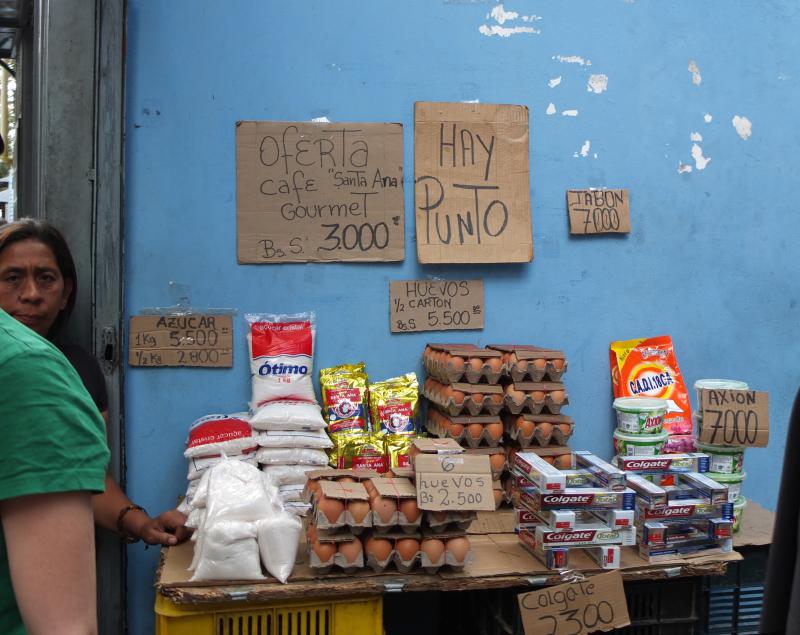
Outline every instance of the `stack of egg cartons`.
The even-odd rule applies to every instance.
[[[464,447],[467,454],[488,454],[495,484],[494,490],[496,505],[501,504],[503,497],[502,485],[499,480],[506,466],[506,455],[503,446],[503,424],[500,413],[504,406],[504,394],[500,382],[505,372],[499,351],[481,348],[471,344],[428,344],[423,354],[423,362],[427,375],[423,387],[423,394],[428,401],[426,420],[426,429],[433,436],[452,439]]]
[[[502,414],[504,422],[508,464],[512,466],[514,455],[520,451],[531,451],[560,470],[572,467],[572,452],[567,443],[574,430],[574,420],[561,412],[562,408],[570,402],[565,387],[561,380],[568,366],[564,351],[528,345],[489,345],[490,349],[500,351],[503,371],[504,404]],[[512,499],[515,479],[508,477],[504,484],[507,498]]]
[[[515,455],[512,471],[515,480],[514,499],[518,533],[521,543],[551,569],[569,568],[569,554],[572,549],[583,549],[603,569],[619,568],[621,558],[620,547],[635,545],[634,513],[635,493],[627,488],[623,472],[588,452],[581,451],[573,453],[574,465],[561,471],[533,452],[521,451]]]
[[[714,480],[728,487],[729,501],[733,504],[734,532],[738,531],[741,525],[742,517],[747,501],[741,494],[743,481],[746,477],[743,467],[745,447],[702,443],[698,441],[696,443],[698,450],[709,455],[710,462],[708,476]],[[698,409],[693,413],[697,423],[698,437],[703,421],[701,390],[706,389],[729,390],[749,390],[748,384],[742,381],[722,379],[700,379],[694,385],[698,401]]]
[[[699,453],[644,456],[620,456],[616,461],[626,474],[628,486],[636,492],[636,525],[640,556],[651,562],[695,554],[725,553],[732,549],[733,518],[733,505],[728,500],[728,488],[708,477],[709,456]]]

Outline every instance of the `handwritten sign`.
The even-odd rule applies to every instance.
[[[233,366],[232,343],[232,318],[228,315],[213,315],[191,314],[180,316],[132,316],[129,323],[128,358],[130,366],[166,367],[171,366],[228,367]]]
[[[410,332],[442,330],[482,329],[484,325],[484,293],[482,280],[405,280],[390,282],[390,318],[391,332]]]
[[[420,263],[465,263],[530,262],[533,257],[530,196],[528,110],[525,106],[418,102],[415,106],[415,193],[417,254]]]
[[[585,580],[567,583],[519,595],[518,599],[525,635],[582,635],[600,631],[604,632],[629,625],[630,621],[621,574],[618,570],[608,573],[597,575]]]
[[[625,189],[585,189],[583,190],[568,190],[567,195],[567,202],[571,234],[631,233],[629,191]]]
[[[275,263],[321,261],[399,261],[404,259],[403,130],[399,123],[328,123],[241,121],[237,123],[237,257],[239,263]]]
[[[705,443],[713,444],[752,447],[766,447],[769,439],[769,412],[768,393],[745,390],[733,390],[701,389],[701,402],[702,422],[699,440]]]
[[[420,454],[415,457],[414,464],[416,474],[417,500],[420,509],[437,511],[450,510],[476,510],[495,511],[495,506],[490,465],[488,455],[440,454]]]

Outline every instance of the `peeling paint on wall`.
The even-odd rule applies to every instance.
[[[578,110],[576,109],[568,109],[570,110],[565,110],[561,112],[562,116],[567,116],[574,117],[578,116]]]
[[[704,170],[707,165],[711,160],[710,156],[707,158],[703,156],[703,152],[701,147],[696,143],[694,143],[691,152],[692,156],[695,161],[695,166],[697,170]]]
[[[732,124],[736,130],[738,135],[744,140],[746,140],[752,135],[752,124],[747,117],[737,115],[732,118]]]
[[[679,161],[678,166],[678,174],[691,173],[693,169],[692,166]]]
[[[587,83],[587,91],[599,94],[607,90],[608,82],[608,77],[604,74],[591,74]]]
[[[320,117],[316,117],[311,119],[311,122],[316,123],[330,123],[330,119],[326,116],[322,116]]]
[[[582,146],[579,152],[575,152],[572,156],[576,158],[581,157],[588,157],[591,146],[590,140],[586,140]],[[596,159],[596,154],[595,157]]]
[[[592,64],[591,60],[585,59],[579,56],[574,55],[570,56],[555,55],[551,58],[562,63],[577,64],[583,66],[591,66]]]
[[[546,110],[546,114],[549,115],[553,115],[556,113],[556,109],[555,105],[551,102],[548,106]]]
[[[694,142],[702,142],[703,139],[701,134],[697,132],[692,132],[690,135],[690,140]]]
[[[548,82],[548,86],[551,88],[555,88],[557,86],[561,84],[562,78],[563,77],[559,76],[558,77],[550,79]]]
[[[711,123],[711,122],[713,118],[711,114],[706,113],[704,116],[704,121],[707,123]]]
[[[702,78],[697,65],[694,60],[690,60],[688,67],[689,72],[691,72],[692,76],[692,83],[699,86],[702,82]]]
[[[529,26],[520,26],[506,27],[502,26],[507,22],[511,22],[521,18],[517,11],[506,11],[503,4],[497,4],[486,17],[487,20],[492,19],[498,24],[490,25],[484,24],[479,27],[479,32],[486,36],[490,36],[497,35],[501,37],[509,37],[512,35],[521,33],[538,34],[542,31]],[[521,17],[522,22],[533,22],[541,20],[541,16],[531,15],[526,15]]]

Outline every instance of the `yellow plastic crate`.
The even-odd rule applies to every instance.
[[[322,601],[306,601],[236,605],[216,605],[205,607],[179,605],[157,593],[155,606],[156,620],[156,635],[383,635],[382,597],[364,598],[350,598]]]

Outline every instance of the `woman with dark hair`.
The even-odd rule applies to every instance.
[[[108,400],[103,375],[96,360],[81,347],[64,343],[59,337],[62,328],[73,310],[77,287],[77,275],[73,259],[66,241],[57,229],[45,222],[31,219],[24,219],[0,226],[0,308],[29,328],[58,347],[76,370],[106,423],[108,423]],[[133,504],[108,473],[105,480],[105,492],[91,497],[96,524],[116,531],[129,542],[144,541],[149,544],[174,545],[188,538],[189,532],[184,526],[186,517],[177,510],[169,510],[152,519],[142,507]]]

